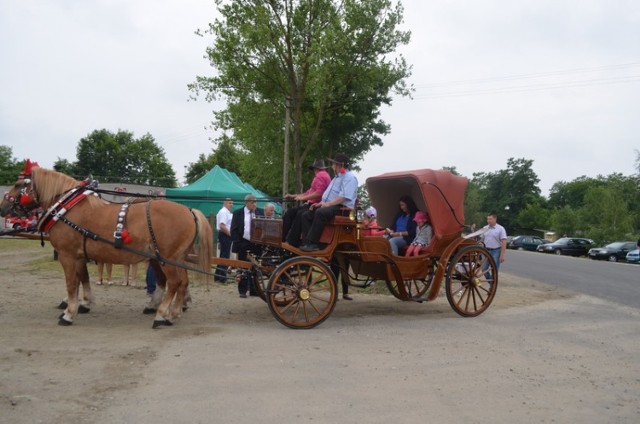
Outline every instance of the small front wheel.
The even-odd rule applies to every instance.
[[[617,256],[615,255],[610,255],[608,259],[611,262],[617,262],[618,260]]]
[[[328,266],[319,260],[311,257],[293,257],[280,264],[271,275],[266,293],[268,305],[275,318],[282,324],[290,328],[299,329],[313,328],[326,320],[333,310],[337,301],[337,289],[336,278]]]
[[[479,315],[487,309],[491,303],[497,290],[498,280],[498,271],[495,261],[486,248],[478,245],[464,247],[456,252],[449,263],[446,273],[445,285],[447,298],[454,311],[463,317],[473,317]]]

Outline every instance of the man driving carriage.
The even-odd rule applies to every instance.
[[[309,252],[320,250],[319,242],[325,224],[331,220],[334,216],[339,214],[343,208],[354,209],[357,195],[358,183],[357,179],[353,173],[348,170],[349,164],[349,159],[345,154],[338,153],[331,161],[335,176],[323,194],[321,201],[310,206],[309,210],[302,214],[301,219],[304,238],[303,244],[300,248],[302,251]]]

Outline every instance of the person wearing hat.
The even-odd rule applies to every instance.
[[[372,206],[365,210],[363,224],[361,234],[367,236],[381,236],[385,234],[385,230],[379,227],[376,219],[377,215],[377,210]]]
[[[413,220],[417,223],[416,234],[414,239],[407,249],[405,256],[418,256],[422,247],[428,246],[431,242],[432,236],[432,228],[430,224],[430,220],[428,214],[422,211],[417,211]]]
[[[302,216],[302,230],[304,237],[304,244],[299,249],[308,252],[320,250],[319,241],[325,224],[338,214],[343,207],[354,209],[357,195],[358,182],[356,176],[348,170],[349,163],[349,159],[345,154],[338,153],[331,162],[335,176],[323,194],[320,202],[312,204],[308,211],[304,212]]]
[[[295,247],[299,247],[301,240],[302,227],[301,220],[302,214],[307,211],[311,205],[320,201],[323,193],[331,182],[331,178],[327,172],[324,160],[318,159],[313,162],[308,168],[315,173],[310,188],[306,192],[298,194],[285,194],[284,199],[299,201],[304,203],[297,207],[288,208],[283,217],[283,229],[282,240]]]

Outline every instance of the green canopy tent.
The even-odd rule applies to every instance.
[[[271,202],[275,204],[276,208],[276,213],[281,214],[282,208],[280,204],[272,200],[263,192],[254,188],[250,185],[241,181],[236,174],[225,169],[215,165],[209,172],[190,185],[178,188],[167,188],[165,192],[168,199],[192,208],[198,209],[207,216],[216,214],[222,207],[224,199],[228,197],[233,199],[235,203],[234,210],[242,206],[244,198],[247,194],[253,194],[258,200],[258,207],[263,208],[267,202]]]

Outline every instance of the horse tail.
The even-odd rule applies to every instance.
[[[213,252],[213,232],[212,228],[204,214],[200,211],[196,209],[192,209],[192,213],[194,213],[196,220],[197,230],[196,249],[198,257],[198,269],[199,269],[207,274],[199,274],[200,276],[204,275],[206,284],[210,283],[211,277],[211,268]]]

